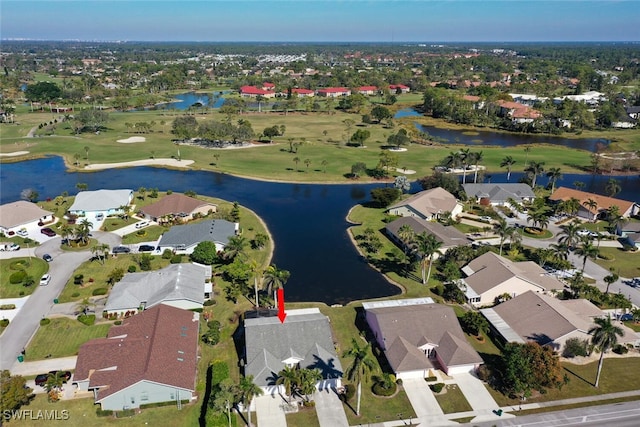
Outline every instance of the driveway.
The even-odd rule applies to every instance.
[[[403,387],[409,399],[420,425],[429,426],[449,426],[458,425],[458,423],[450,421],[446,418],[441,408],[426,381],[422,378],[416,379],[403,379]]]
[[[285,403],[280,395],[264,395],[254,398],[253,405],[255,405],[257,424],[261,427],[285,427],[287,426],[285,414],[281,406]]]
[[[343,404],[336,393],[333,389],[326,389],[328,390],[318,391],[314,394],[314,400],[316,404],[316,411],[320,426],[323,427],[350,427],[345,413]]]

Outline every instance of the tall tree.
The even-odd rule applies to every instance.
[[[512,156],[507,156],[502,159],[502,160],[499,167],[503,167],[507,169],[507,181],[510,181],[510,178],[512,170],[513,165],[516,163]]]
[[[595,386],[597,388],[598,386],[603,363],[603,359],[604,355],[608,350],[616,345],[619,337],[622,337],[624,334],[622,329],[611,322],[611,317],[609,316],[605,318],[595,318],[594,320],[595,326],[589,329],[588,333],[592,335],[591,342],[600,352],[600,356],[598,364]]]
[[[598,203],[595,199],[590,198],[583,202],[583,204],[591,213],[592,211],[593,218],[592,216],[592,221],[595,222],[598,212]]]
[[[278,385],[283,385],[285,389],[285,394],[287,397],[287,401],[290,401],[290,398],[298,385],[299,381],[299,372],[297,368],[289,366],[285,366],[285,368],[279,372],[278,371],[277,378],[275,384]]]
[[[249,245],[249,241],[244,237],[239,235],[230,237],[223,251],[222,256],[224,260],[231,261],[238,257],[244,257],[246,254],[246,250]]]
[[[414,231],[407,223],[398,228],[398,236],[403,243],[405,253],[408,254],[411,252],[411,243],[413,243],[415,235]]]
[[[528,174],[532,181],[531,187],[535,189],[536,185],[537,177],[541,175],[544,171],[544,162],[538,162],[532,161],[529,166],[525,168],[525,172]]]
[[[422,283],[427,284],[430,277],[433,259],[433,257],[439,250],[442,245],[442,242],[437,240],[435,236],[426,232],[424,232],[415,236],[416,250],[420,254],[421,260]],[[425,276],[425,271],[428,264],[428,272]]]
[[[483,158],[483,153],[484,152],[480,151],[479,152],[475,152],[471,153],[471,158],[473,162],[474,166],[474,183],[477,183],[478,169],[480,162],[482,162]]]
[[[500,218],[495,225],[494,223],[494,228],[495,232],[499,235],[500,239],[499,251],[499,255],[502,255],[503,245],[507,239],[512,239],[514,235],[517,231],[515,227],[509,226],[504,218]]]
[[[613,197],[621,191],[621,186],[619,181],[613,178],[610,178],[607,182],[606,187],[605,185],[605,190],[610,197]]]
[[[551,192],[552,194],[555,190],[555,186],[557,181],[562,179],[563,176],[560,169],[555,167],[554,168],[550,168],[546,174],[546,175],[549,179],[549,184],[551,187]]]
[[[5,414],[5,411],[13,411],[18,410],[21,406],[26,405],[34,398],[33,390],[26,386],[26,381],[23,377],[18,375],[12,376],[9,370],[2,370],[0,373],[0,413]]]
[[[290,272],[288,270],[280,269],[274,264],[271,264],[264,272],[263,284],[263,288],[266,292],[268,294],[274,293],[274,302],[277,304],[275,293],[277,289],[283,288],[290,276]]]
[[[353,359],[351,364],[346,371],[346,375],[349,380],[357,382],[357,396],[356,415],[360,415],[360,408],[362,388],[362,380],[369,380],[373,371],[375,370],[376,364],[371,353],[371,344],[369,343],[362,347],[359,345],[357,340],[353,337],[351,348],[344,353],[342,357]]]
[[[248,426],[252,426],[251,421],[250,409],[251,403],[254,397],[262,395],[264,393],[262,389],[254,383],[252,374],[241,378],[239,383],[238,388],[240,399],[245,406],[247,411]]]
[[[591,258],[594,259],[598,257],[599,249],[594,245],[587,235],[586,238],[582,239],[580,244],[576,250],[575,253],[583,258],[582,272],[584,273],[585,268],[587,259]]]
[[[578,222],[572,221],[568,223],[561,226],[562,231],[561,233],[562,235],[558,241],[562,243],[566,244],[569,249],[573,248],[578,241],[579,237],[578,232],[581,228]]]

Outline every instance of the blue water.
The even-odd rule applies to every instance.
[[[225,100],[224,95],[230,93],[230,91],[218,91],[211,93],[202,93],[192,92],[174,95],[173,96],[177,101],[157,105],[157,109],[166,109],[185,110],[197,103],[201,103],[204,107],[215,108],[219,108],[224,104]],[[198,107],[194,107],[197,112]]]
[[[575,149],[580,149],[595,152],[598,148],[607,146],[610,142],[606,139],[587,138],[581,139],[571,139],[547,135],[533,134],[501,133],[489,131],[477,130],[473,130],[474,135],[466,135],[456,129],[443,129],[419,124],[415,122],[415,127],[420,131],[445,140],[447,144],[459,144],[464,145],[479,146],[483,145],[488,146],[511,147],[520,145],[537,144],[546,144],[557,145]],[[422,115],[413,109],[402,109],[397,112],[394,118],[422,116]]]

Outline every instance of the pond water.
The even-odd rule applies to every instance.
[[[500,133],[491,131],[475,130],[466,134],[456,129],[444,129],[415,123],[415,127],[420,131],[441,139],[446,140],[448,144],[457,144],[475,146],[479,146],[484,145],[488,146],[511,147],[520,145],[537,144],[545,144],[558,145],[575,149],[580,149],[595,152],[598,147],[606,147],[610,141],[606,139],[589,138],[577,139],[573,139],[535,134]],[[397,112],[394,118],[409,117],[418,117],[423,115],[413,109],[402,109]]]
[[[157,105],[155,109],[165,109],[186,110],[195,104],[200,103],[202,106],[212,108],[219,108],[226,102],[223,96],[231,92],[229,91],[216,91],[212,93],[202,93],[192,92],[179,94],[171,96],[177,101]]]

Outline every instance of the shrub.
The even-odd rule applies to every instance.
[[[95,296],[106,295],[108,291],[108,289],[106,288],[98,288],[93,290],[92,295]]]
[[[216,301],[212,299],[208,299],[210,300],[205,301],[203,305],[206,306],[211,306],[216,304]]]
[[[71,294],[71,297],[74,298],[79,297],[80,293],[79,295],[79,292],[75,292]]]
[[[117,418],[121,418],[134,416],[135,414],[135,410],[133,409],[124,409],[126,410],[119,411],[115,413],[116,417]]]
[[[1,320],[0,321],[0,327],[6,327],[9,325],[10,321],[7,319],[3,319]]]
[[[617,344],[617,345],[613,347],[612,351],[617,354],[622,355],[628,353],[628,351],[629,351],[627,347],[621,344]]]
[[[443,383],[437,383],[429,385],[430,389],[435,393],[440,393],[444,387],[445,384]]]
[[[12,310],[16,308],[15,304],[2,304],[4,305],[0,305],[0,310]]]
[[[578,338],[571,338],[566,341],[562,356],[568,358],[579,356],[588,356],[589,352],[588,351],[589,342],[586,340],[582,340]]]
[[[114,323],[114,325],[118,325],[117,326],[122,324],[122,321],[120,320],[116,320]]]
[[[376,395],[381,396],[389,396],[393,395],[396,391],[397,387],[395,383],[394,384],[393,382],[391,387],[385,388],[384,384],[380,382],[376,382],[373,386],[372,388],[372,392]]]
[[[401,378],[399,378],[396,380],[396,384],[400,386],[402,386],[403,382]]]
[[[304,401],[303,404],[304,407],[315,407],[315,401]]]
[[[130,265],[128,268],[128,272],[131,273],[132,273],[136,272],[137,268],[135,265]]]
[[[11,284],[18,284],[22,283],[27,276],[27,273],[24,271],[18,271],[16,272],[11,274],[9,278],[10,285]]]
[[[435,376],[430,376],[425,378],[425,381],[429,382],[433,382],[437,381],[438,378]]]
[[[17,260],[19,261],[15,261],[11,262],[9,268],[12,270],[23,270],[29,266],[29,263],[25,260]]]
[[[96,415],[99,417],[104,417],[113,416],[113,411],[111,410],[103,410],[99,408],[96,411]]]
[[[83,281],[84,277],[82,274],[78,274],[74,276],[74,284],[79,285],[83,284]]]
[[[342,397],[345,401],[350,401],[355,395],[356,391],[356,387],[352,384],[346,384],[344,388],[345,388],[345,391]]]
[[[211,320],[207,322],[207,326],[210,330],[211,329],[219,330],[221,326],[220,322],[216,320]]]
[[[49,324],[50,324],[51,320],[47,318],[42,318],[40,321],[40,326],[45,326]]]
[[[485,364],[481,365],[477,368],[476,373],[479,379],[486,382],[490,379],[491,373],[489,369]]]
[[[599,259],[609,261],[613,261],[615,258],[611,255],[603,253],[599,253],[598,256]]]
[[[82,314],[77,317],[77,320],[87,326],[92,326],[95,322],[96,316],[92,314],[88,315]]]
[[[201,338],[204,343],[210,345],[216,345],[220,340],[220,331],[217,329],[210,329],[205,333],[203,334]]]
[[[170,262],[172,264],[178,264],[182,262],[182,255],[180,255],[176,254],[171,257]]]
[[[169,249],[165,249],[162,254],[162,259],[171,259],[173,256],[173,252]]]

